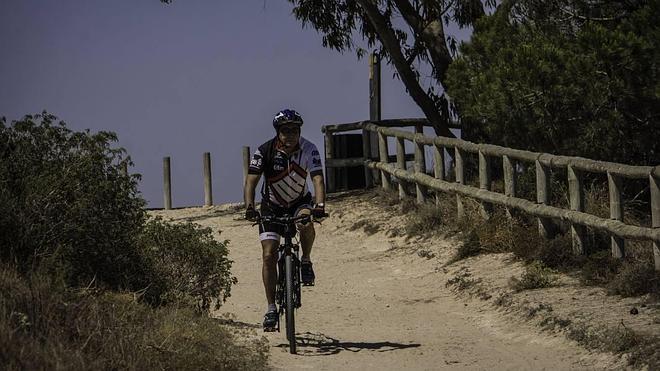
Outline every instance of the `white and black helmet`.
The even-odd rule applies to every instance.
[[[273,120],[273,125],[276,130],[279,130],[279,127],[286,124],[295,124],[299,126],[303,126],[303,120],[299,113],[294,110],[290,109],[285,109],[278,112],[275,116]]]

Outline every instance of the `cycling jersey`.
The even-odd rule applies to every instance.
[[[256,150],[251,160],[248,173],[257,175],[264,174],[265,180],[262,189],[262,201],[281,207],[290,207],[298,202],[308,193],[307,182],[307,176],[313,177],[323,173],[319,151],[313,143],[301,137],[297,147],[290,155],[285,152],[280,141],[274,138],[263,144]]]

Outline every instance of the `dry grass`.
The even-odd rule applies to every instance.
[[[82,289],[73,290],[45,275],[39,274],[24,277],[4,265],[0,270],[0,360],[5,370],[36,369],[67,369],[86,370],[109,369],[168,369],[172,370],[215,369],[237,370],[242,369],[266,369],[267,349],[265,342],[261,340],[238,346],[233,334],[216,321],[191,309],[171,306],[156,309],[136,302],[133,295]]]

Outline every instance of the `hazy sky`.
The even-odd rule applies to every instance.
[[[312,28],[302,29],[300,23],[291,15],[292,5],[283,0],[244,0],[238,1],[202,0],[179,0],[171,5],[163,5],[157,0],[1,0],[0,5],[0,115],[11,121],[28,114],[46,110],[62,119],[74,130],[113,131],[119,135],[119,146],[126,148],[136,165],[130,171],[142,174],[140,190],[151,207],[162,207],[162,157],[171,155],[172,169],[173,206],[202,205],[203,201],[202,153],[212,152],[214,203],[242,200],[242,146],[249,145],[252,150],[275,134],[271,125],[273,115],[282,108],[295,108],[304,118],[303,136],[315,142],[322,152],[323,145],[321,125],[368,119],[368,63],[366,58],[358,61],[353,52],[343,54],[321,47],[321,36]],[[422,117],[421,113],[398,80],[392,79],[392,69],[383,65],[382,118]]]

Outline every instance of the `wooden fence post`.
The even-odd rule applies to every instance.
[[[536,184],[537,204],[548,205],[550,196],[550,178],[549,169],[538,160],[535,161]],[[541,217],[537,218],[539,235],[547,240],[552,237],[554,233],[553,223],[550,219]]]
[[[578,170],[569,164],[567,168],[568,172],[569,194],[571,210],[582,212],[584,209],[584,192],[582,178]],[[575,223],[571,223],[571,232],[573,244],[573,250],[576,255],[581,255],[585,253],[587,240],[586,232],[586,228],[583,226]]]
[[[652,218],[652,228],[660,228],[660,178],[656,177],[652,174],[649,177],[650,181]],[[660,241],[655,240],[657,241],[653,241],[653,250],[655,270],[660,272]],[[657,174],[658,167],[656,167],[656,172]]]
[[[379,54],[372,52],[369,58],[369,91],[370,95],[369,104],[369,120],[373,122],[381,121],[381,77],[380,58]],[[369,132],[369,158],[376,158],[380,156],[378,133],[376,132]],[[375,169],[370,169],[372,177],[372,182],[380,182],[382,173]]]
[[[396,146],[397,168],[402,170],[406,170],[405,150],[405,146],[404,139],[396,136]],[[398,179],[399,198],[402,200],[406,197],[406,193],[404,185],[402,179]]]
[[[609,193],[610,209],[610,219],[621,221],[623,220],[623,204],[621,201],[621,178],[608,172],[607,171]],[[622,258],[625,256],[624,239],[612,234],[611,239],[611,247],[612,257],[617,258]]]
[[[481,151],[480,150],[478,154],[479,158],[479,184],[480,189],[486,190],[490,191],[491,187],[492,180],[491,173],[491,165],[490,158]],[[484,219],[490,219],[493,209],[493,204],[481,201],[480,204],[481,214]]]
[[[163,157],[163,164],[164,196],[164,209],[169,211],[172,207],[171,184],[170,160],[169,155],[168,157]]]
[[[387,163],[389,162],[389,155],[387,138],[384,134],[379,132],[378,134],[379,142],[379,152],[380,162]],[[385,190],[390,190],[391,188],[389,174],[384,171],[381,171],[381,176],[382,188]]]
[[[336,173],[335,168],[329,167],[327,163],[328,161],[334,159],[334,151],[333,134],[329,130],[325,132],[324,140],[325,146],[325,168],[326,184],[327,192],[331,193],[336,191]]]
[[[435,178],[441,180],[445,181],[445,172],[444,167],[445,163],[444,148],[435,144],[434,149],[434,174]],[[439,206],[441,202],[440,197],[440,191],[435,191],[436,206]]]
[[[364,161],[370,160],[370,153],[371,149],[370,140],[370,133],[367,129],[362,129],[363,153],[363,157]],[[373,184],[372,169],[371,169],[365,165],[364,167],[365,181],[365,188],[370,188]]]
[[[509,156],[503,154],[503,161],[504,183],[504,194],[509,197],[516,197],[516,181],[514,165]],[[506,206],[506,214],[509,219],[513,219],[514,215],[514,210]]]
[[[455,175],[456,183],[463,185],[465,184],[464,159],[464,155],[463,150],[455,146]],[[462,220],[465,215],[464,205],[460,195],[456,193],[457,211],[457,219]]]
[[[415,160],[414,165],[414,169],[415,173],[425,174],[424,144],[419,143],[415,140],[414,144],[415,146],[414,158]],[[416,192],[416,198],[418,204],[423,204],[426,199],[425,191],[425,187],[416,182],[415,184]]]
[[[213,206],[212,187],[212,180],[211,165],[211,161],[210,152],[205,152],[203,156],[204,181],[205,201],[205,206]]]

